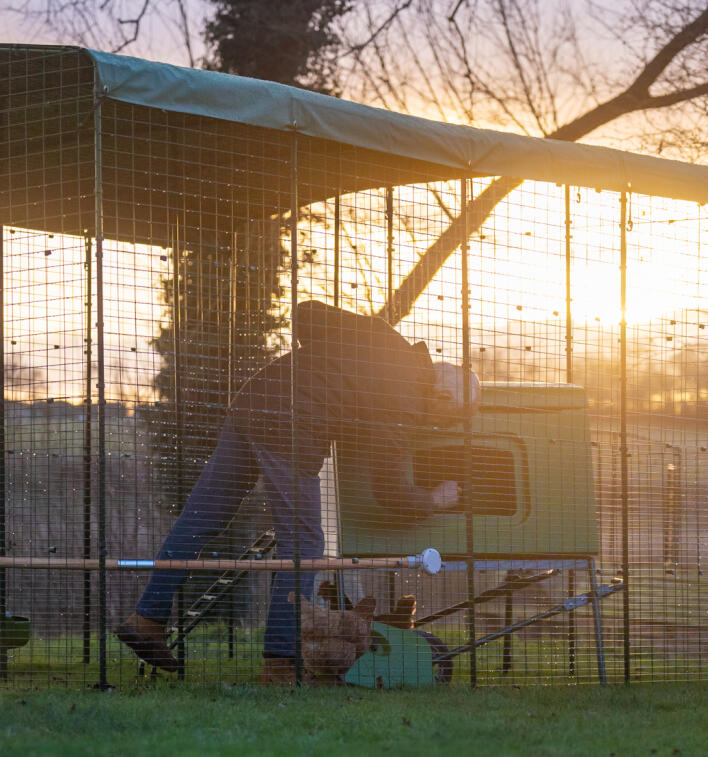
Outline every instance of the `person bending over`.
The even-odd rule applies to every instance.
[[[296,394],[292,403],[291,389],[292,352],[279,357],[243,384],[228,412],[215,449],[157,555],[157,559],[195,559],[212,539],[226,528],[261,474],[274,525],[278,559],[293,559],[297,528],[301,559],[322,558],[324,547],[321,513],[319,473],[333,441],[348,439],[368,459],[373,493],[378,503],[390,514],[391,522],[415,523],[438,508],[454,505],[460,496],[457,482],[447,481],[431,490],[415,486],[409,475],[409,444],[415,426],[443,424],[455,411],[449,392],[436,392],[434,367],[424,342],[411,344],[381,318],[357,314],[311,300],[297,306]],[[150,664],[172,672],[179,666],[166,643],[166,626],[171,613],[174,594],[188,574],[180,571],[154,571],[135,611],[116,630],[117,637]],[[284,571],[275,574],[265,632],[263,682],[288,682],[295,677],[295,616],[287,595],[294,590],[294,572]],[[315,572],[305,570],[301,575],[301,594],[312,599]],[[296,443],[293,457],[293,427]]]

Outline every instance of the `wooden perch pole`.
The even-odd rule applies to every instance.
[[[294,560],[284,559],[250,559],[244,560],[222,559],[161,560],[143,559],[105,559],[105,570],[161,570],[192,571],[288,571],[295,570]],[[301,559],[301,570],[315,571],[336,570],[355,570],[379,568],[398,569],[403,568],[420,569],[431,574],[437,573],[441,568],[440,554],[435,549],[426,549],[419,555],[403,557],[375,558],[333,558]],[[95,559],[44,557],[21,557],[0,557],[0,568],[62,570],[81,570],[92,571],[99,570],[99,561]]]

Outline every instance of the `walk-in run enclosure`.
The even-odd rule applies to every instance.
[[[696,680],[708,678],[708,309],[706,305],[708,168],[612,150],[445,124],[379,110],[263,81],[180,68],[77,48],[5,45],[0,46],[1,407],[0,440],[0,682],[2,686],[128,686],[150,675],[234,686],[260,681],[269,607],[283,575],[296,590],[278,612],[293,629],[296,678],[371,686]],[[166,641],[179,663],[174,673],[153,670],[115,637],[157,568],[167,577],[188,573],[170,605]],[[187,537],[202,553],[159,551],[179,514],[192,510]],[[203,471],[211,472],[210,505],[189,495]],[[200,513],[209,539],[198,540]]]

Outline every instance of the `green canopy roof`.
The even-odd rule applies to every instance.
[[[88,50],[96,69],[97,80],[106,97],[118,101],[285,131],[295,130],[306,135],[436,164],[453,169],[455,176],[464,171],[477,175],[508,176],[619,191],[629,188],[637,193],[704,202],[708,201],[708,167],[651,157],[605,148],[442,123],[379,109],[271,82],[147,61],[131,57]]]

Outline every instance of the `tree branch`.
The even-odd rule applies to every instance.
[[[650,87],[674,59],[681,52],[708,31],[708,7],[695,20],[685,26],[665,44],[645,66],[627,90],[639,93],[647,93]]]
[[[184,0],[177,0],[177,4],[181,21],[181,29],[188,57],[190,67],[195,67],[195,61],[192,49],[187,12]]]
[[[117,19],[119,25],[133,25],[133,36],[129,38],[124,38],[123,42],[112,50],[115,53],[120,52],[133,42],[137,40],[140,29],[140,25],[149,7],[151,0],[144,0],[144,4],[139,13],[134,19]]]
[[[407,0],[399,6],[396,6],[387,19],[379,25],[379,27],[372,32],[368,39],[363,42],[353,46],[343,53],[341,57],[345,57],[351,54],[357,54],[361,52],[370,44],[385,30],[391,25],[398,15],[412,5],[413,0]]]
[[[705,33],[708,28],[708,8],[692,22],[681,29],[652,59],[629,86],[617,96],[601,104],[551,133],[547,137],[567,141],[574,141],[622,115],[641,110],[665,107],[708,94],[708,82],[692,87],[653,97],[648,92],[649,87],[679,53]],[[461,245],[463,230],[463,216],[458,216],[425,252],[394,293],[391,302],[386,304],[379,314],[390,313],[394,324],[409,314],[415,302],[448,258]],[[500,201],[522,183],[523,179],[502,177],[493,181],[477,198],[470,201],[466,209],[468,235],[478,231]]]
[[[506,0],[497,0],[496,4],[498,13],[501,21],[509,51],[511,55],[513,65],[520,83],[526,104],[543,135],[547,135],[542,119],[538,111],[524,72],[524,66],[517,49],[516,43],[511,28],[511,23],[507,11],[506,4]]]
[[[666,107],[700,97],[708,94],[708,81],[694,87],[666,94],[649,97],[642,106],[637,108],[645,110]]]

